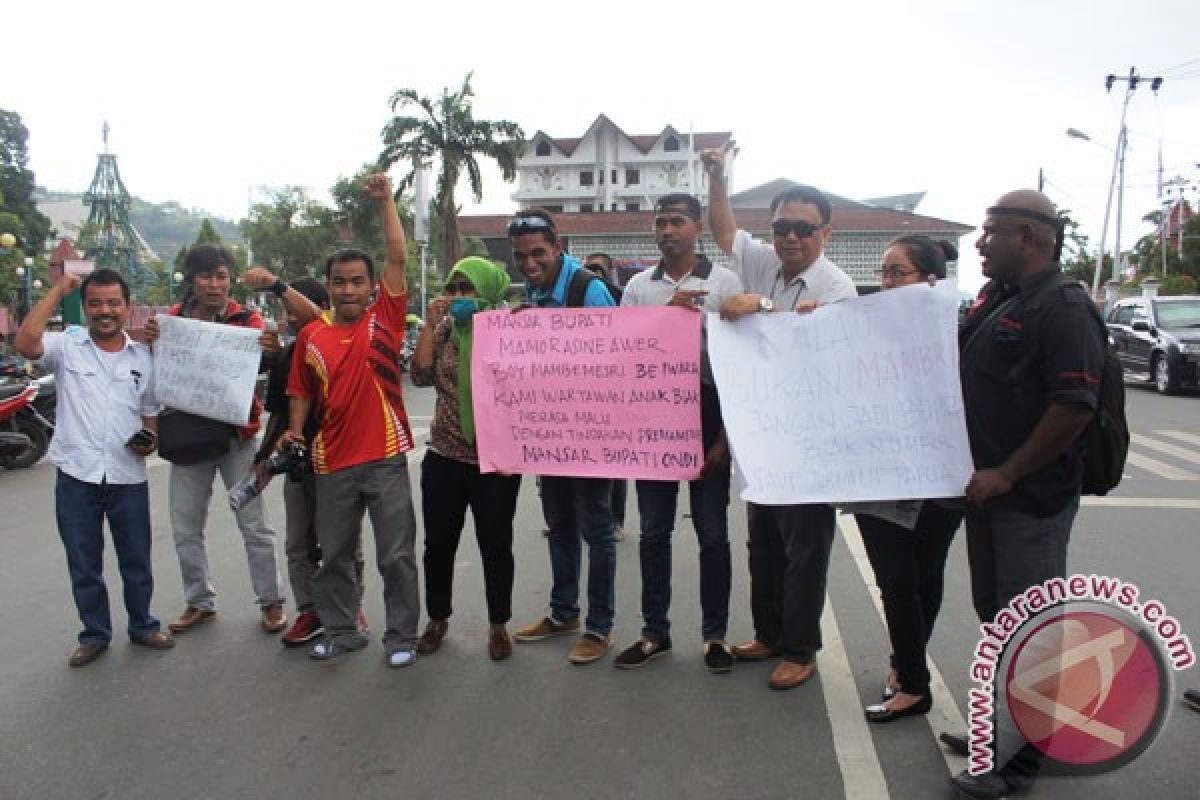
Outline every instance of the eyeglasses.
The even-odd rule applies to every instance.
[[[878,269],[878,273],[881,278],[889,278],[893,281],[897,281],[910,276],[917,274],[919,270],[906,270],[899,266],[893,265],[887,265]]]
[[[445,291],[447,295],[459,294],[459,295],[471,293],[475,291],[474,285],[467,281],[458,281],[445,284]]]
[[[797,220],[777,219],[770,224],[775,237],[786,238],[789,233],[793,233],[800,239],[804,239],[809,237],[825,226],[823,225],[816,225],[804,220]]]
[[[523,233],[533,231],[547,230],[554,231],[555,227],[553,223],[539,216],[522,216],[518,215],[509,223],[507,231],[509,236],[513,236]]]

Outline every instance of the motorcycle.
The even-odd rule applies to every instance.
[[[31,467],[43,457],[48,449],[54,426],[34,405],[40,387],[35,381],[24,384],[0,386],[0,466],[9,469],[21,469]]]

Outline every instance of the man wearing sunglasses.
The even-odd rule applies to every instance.
[[[553,578],[549,615],[514,632],[517,642],[534,642],[580,631],[579,597],[581,541],[587,543],[589,564],[587,585],[588,605],[583,633],[567,656],[573,664],[587,664],[601,659],[611,646],[610,633],[614,622],[616,554],[613,517],[611,507],[612,479],[545,476],[541,477],[541,499],[549,533],[547,537]],[[507,229],[515,263],[526,279],[529,301],[540,307],[611,307],[615,303],[603,282],[563,251],[552,216],[537,209],[518,212]]]
[[[824,604],[827,575],[835,529],[835,508],[827,504],[769,506],[750,503],[748,509],[749,557],[754,640],[732,648],[739,660],[756,661],[782,656],[768,682],[772,689],[792,689],[809,680],[816,672],[816,654],[822,646],[820,620]],[[797,186],[774,197],[771,208],[774,247],[758,242],[737,228],[724,177],[724,151],[707,149],[700,155],[709,179],[709,215],[713,236],[723,252],[732,257],[731,267],[741,278],[746,292],[725,301],[720,310],[723,318],[734,321],[751,314],[778,311],[810,312],[820,305],[852,298],[857,294],[853,281],[821,252],[830,232],[831,207],[828,198],[814,187]]]

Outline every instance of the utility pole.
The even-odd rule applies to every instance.
[[[1163,78],[1158,76],[1148,79],[1138,74],[1135,67],[1131,67],[1128,76],[1107,75],[1105,81],[1106,91],[1111,91],[1116,82],[1126,83],[1126,89],[1115,156],[1116,168],[1115,172],[1118,176],[1117,209],[1112,280],[1117,280],[1122,271],[1123,263],[1121,252],[1121,235],[1125,178],[1125,160],[1128,137],[1126,123],[1127,111],[1131,100],[1139,85],[1149,79],[1151,90],[1157,93],[1163,82]],[[1098,295],[1099,272],[1102,265],[1098,263],[1093,288],[1093,295]]]

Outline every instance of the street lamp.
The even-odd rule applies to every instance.
[[[19,265],[15,268],[15,273],[18,279],[24,283],[23,298],[20,317],[22,322],[27,313],[32,308],[33,300],[33,291],[35,283],[40,287],[41,280],[34,282],[33,271],[34,261],[32,257],[26,256],[24,260],[23,266]]]
[[[184,274],[180,271],[175,271],[169,275],[169,302],[173,303],[173,296],[175,288],[181,284],[184,279]]]
[[[1092,292],[1093,299],[1100,300],[1100,276],[1103,269],[1103,260],[1107,235],[1110,219],[1113,193],[1117,180],[1119,167],[1123,162],[1126,137],[1126,130],[1123,116],[1114,157],[1113,168],[1106,203],[1105,213],[1100,240],[1096,267],[1093,275]],[[1116,233],[1116,250],[1114,254],[1112,280],[1117,281],[1120,257],[1120,210],[1122,206],[1124,186],[1122,169],[1122,178],[1118,193],[1118,225]],[[1068,137],[1090,142],[1103,149],[1107,149],[1092,139],[1088,134],[1070,126],[1065,132]]]

